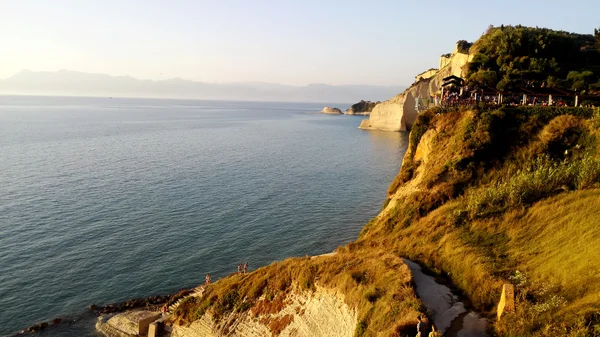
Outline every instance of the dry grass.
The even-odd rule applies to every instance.
[[[417,185],[419,192],[401,196],[395,207],[365,228],[355,245],[363,248],[378,247],[423,263],[435,271],[449,274],[452,280],[471,300],[475,307],[492,315],[499,298],[501,283],[518,281],[521,276],[530,280],[527,285],[519,284],[519,313],[507,325],[505,320],[496,325],[499,336],[589,336],[600,335],[600,251],[599,231],[600,175],[600,157],[598,149],[598,118],[585,119],[571,116],[556,116],[561,110],[552,110],[550,116],[543,111],[538,114],[520,114],[516,111],[476,112],[459,112],[452,115],[437,115],[429,120],[427,130],[410,158],[419,161],[419,165],[405,182],[393,188],[397,191]]]
[[[209,311],[218,323],[231,313],[240,314],[249,310],[254,317],[261,317],[274,333],[280,333],[291,320],[281,318],[273,319],[268,316],[280,312],[287,303],[286,298],[293,292],[314,290],[316,284],[325,288],[334,289],[344,296],[346,303],[358,313],[360,336],[389,336],[397,330],[414,325],[416,317],[423,309],[411,285],[411,276],[408,268],[399,257],[385,252],[373,252],[354,250],[350,247],[339,248],[337,255],[314,258],[294,258],[271,264],[246,275],[233,275],[220,280],[208,287],[202,300],[190,300],[182,304],[175,314],[175,321],[179,324],[189,324]]]

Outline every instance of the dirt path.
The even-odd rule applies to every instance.
[[[422,269],[418,264],[406,259],[403,259],[413,274],[413,281],[416,286],[416,291],[418,296],[428,309],[430,315],[433,319],[435,326],[444,333],[446,337],[479,337],[488,336],[486,332],[487,320],[480,317],[477,313],[467,310],[464,305],[452,291],[447,286],[437,283],[433,277],[423,273]]]

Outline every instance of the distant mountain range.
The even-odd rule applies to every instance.
[[[362,99],[375,101],[389,99],[403,91],[407,87],[397,86],[343,85],[311,84],[304,86],[295,86],[278,84],[254,82],[222,83],[206,83],[176,78],[165,80],[139,80],[129,76],[117,76],[62,70],[54,72],[36,72],[24,70],[6,79],[0,81],[0,94],[54,95],[75,96],[142,97],[229,100],[274,101],[318,102],[354,103]]]

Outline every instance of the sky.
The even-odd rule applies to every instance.
[[[179,78],[207,82],[266,82],[297,85],[312,83],[390,85],[410,85],[418,73],[438,65],[440,55],[451,52],[457,40],[475,41],[490,25],[521,24],[589,34],[599,27],[600,1],[511,0],[491,1],[432,0],[428,1],[376,0],[365,1],[335,0],[210,0],[114,0],[0,0],[0,80],[25,69],[36,71],[54,71],[62,69],[157,80]]]

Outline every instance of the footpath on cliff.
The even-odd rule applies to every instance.
[[[486,332],[487,320],[481,317],[476,313],[465,308],[465,304],[461,301],[457,295],[452,292],[450,288],[437,282],[435,278],[424,273],[420,265],[404,258],[404,262],[410,267],[417,294],[428,310],[428,315],[432,318],[435,325],[438,330],[443,333],[445,337],[478,337],[488,336]]]

